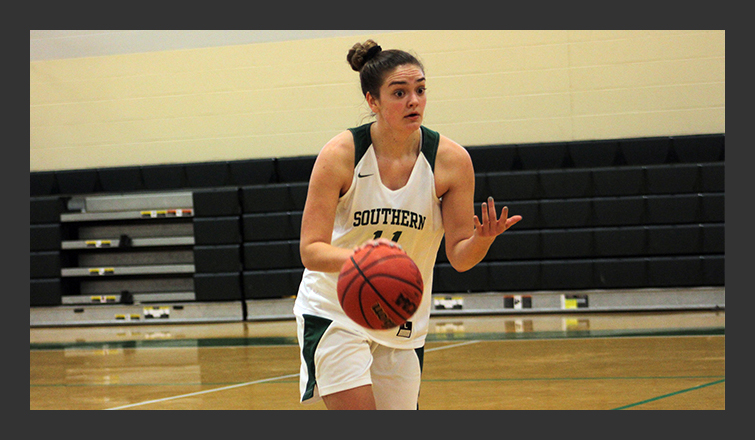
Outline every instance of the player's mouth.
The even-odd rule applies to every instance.
[[[409,113],[409,114],[404,117],[411,120],[417,120],[421,118],[421,114],[416,112],[412,112],[414,113]]]

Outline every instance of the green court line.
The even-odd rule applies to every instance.
[[[704,388],[710,386],[725,383],[725,377],[724,379],[701,385],[682,390],[653,398],[631,404],[616,408],[613,410],[621,410],[645,404],[651,402],[666,398],[688,392],[693,391]]]
[[[704,336],[725,335],[725,327],[711,327],[709,328],[674,329],[645,329],[623,330],[577,330],[555,331],[493,333],[466,333],[462,332],[448,333],[436,333],[428,335],[427,341],[483,340],[525,340],[548,339],[572,339],[595,338],[610,338],[646,336]]]
[[[709,328],[674,329],[602,330],[577,330],[533,332],[479,333],[456,332],[450,333],[430,333],[427,338],[427,342],[467,341],[472,340],[515,340],[608,338],[648,336],[708,336],[725,335],[725,327],[711,327]],[[80,349],[124,349],[147,348],[182,348],[221,347],[298,345],[297,339],[293,337],[234,337],[226,338],[182,339],[148,340],[111,341],[90,342],[30,343],[30,351],[49,350]]]

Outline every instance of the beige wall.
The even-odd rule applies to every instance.
[[[316,154],[326,141],[345,128],[368,121],[368,110],[359,91],[358,76],[345,62],[346,50],[355,42],[372,36],[384,47],[413,51],[426,65],[429,100],[424,123],[466,146],[718,133],[725,133],[725,30],[592,31],[588,30],[510,31],[407,31],[366,36],[294,41],[126,55],[30,62],[30,171],[228,160]]]

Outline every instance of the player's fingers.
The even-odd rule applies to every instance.
[[[487,201],[488,211],[488,215],[491,222],[496,222],[497,220],[497,216],[495,208],[495,204],[494,200],[492,196],[490,196]]]
[[[488,229],[489,228],[490,220],[489,222],[488,204],[484,201],[481,206],[481,212],[482,220],[481,218],[482,226],[482,227],[484,231]]]

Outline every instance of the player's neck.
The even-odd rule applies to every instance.
[[[371,128],[371,132],[372,142],[377,154],[386,157],[400,158],[408,155],[415,157],[419,154],[421,130],[401,131],[393,130],[377,121]]]

